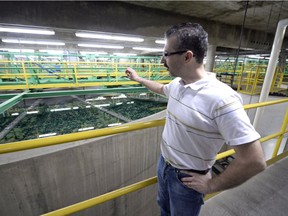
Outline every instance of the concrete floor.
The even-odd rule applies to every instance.
[[[200,216],[287,216],[288,208],[288,195],[287,197],[288,189],[288,158],[286,157],[268,168],[264,171],[241,185],[233,189],[225,191],[206,201],[201,211]]]

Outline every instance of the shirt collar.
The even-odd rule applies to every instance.
[[[193,90],[197,90],[196,91],[207,85],[213,77],[208,75],[205,76],[205,77],[193,83],[185,85],[182,79],[180,77],[179,81],[180,85],[184,87],[185,88],[189,87]]]

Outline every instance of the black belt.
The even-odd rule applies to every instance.
[[[207,174],[210,170],[211,169],[201,170],[187,169],[179,169],[174,167],[167,161],[165,161],[167,165],[172,167],[177,170],[182,171],[180,170],[187,171],[197,173],[203,175]]]

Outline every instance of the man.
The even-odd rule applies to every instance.
[[[158,194],[157,199],[161,212],[161,216],[189,216],[198,215],[203,201],[203,195],[235,187],[265,169],[266,165],[259,140],[260,136],[253,127],[242,105],[242,99],[235,91],[212,76],[208,76],[204,69],[203,60],[208,44],[207,34],[199,24],[193,23],[184,23],[171,27],[165,34],[166,42],[162,61],[172,77],[176,77],[173,81],[165,85],[139,77],[134,69],[127,68],[126,73],[129,78],[142,84],[156,93],[166,95],[168,99],[166,122],[162,136],[161,149],[161,154],[158,164]],[[235,158],[225,171],[218,176],[211,178],[211,170],[217,154],[224,143],[233,147],[236,153]]]

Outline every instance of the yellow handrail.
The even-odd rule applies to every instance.
[[[102,203],[116,198],[118,197],[135,191],[151,185],[155,183],[157,183],[157,177],[155,176],[153,177],[145,180],[116,190],[85,201],[80,202],[73,205],[62,208],[42,215],[43,216],[60,216],[74,213],[91,207]],[[278,136],[283,137],[284,133],[288,132],[286,129],[288,122],[288,111],[287,109],[286,114],[280,132],[264,137],[260,139],[260,142],[263,142]],[[216,160],[229,156],[235,153],[236,152],[232,149],[229,150],[221,153],[217,155]],[[220,192],[217,192],[212,194],[208,194],[205,196],[205,200],[206,200],[218,194]],[[278,138],[278,141],[276,147],[275,145],[274,153],[278,152],[279,146],[278,147],[278,142],[281,143]],[[283,155],[288,156],[288,152],[286,152],[279,156],[279,159],[283,158]],[[274,158],[278,155],[273,154],[272,158]],[[269,165],[271,165],[271,160],[269,160]]]
[[[55,145],[57,143],[61,143],[83,139],[92,138],[98,136],[102,136],[120,133],[152,127],[161,126],[165,123],[165,119],[160,119],[162,120],[157,120],[126,125],[113,127],[108,129],[106,128],[92,131],[80,132],[66,135],[62,135],[55,137],[50,137],[39,139],[27,141],[17,142],[8,144],[4,144],[0,146],[0,153],[10,152],[14,151],[51,145]],[[153,177],[148,179],[102,195],[70,206],[42,215],[47,216],[54,216],[65,215],[77,212],[107,201],[131,192],[135,191],[153,184],[157,182],[157,177]],[[278,141],[284,134],[288,132],[286,129],[288,121],[288,109],[281,128],[281,131],[276,133],[260,139],[261,142],[280,136],[277,143],[282,143]],[[248,109],[288,102],[288,99],[279,100],[245,105],[244,108]],[[232,149],[225,152],[218,154],[216,158],[218,160],[222,158],[226,157],[235,153],[233,149]],[[23,144],[23,142],[27,142],[25,148],[21,147]],[[273,152],[278,152],[278,148],[278,145]],[[36,141],[36,145],[32,144]]]
[[[72,214],[91,207],[102,203],[116,198],[121,196],[135,191],[144,188],[153,184],[157,183],[157,178],[155,175],[154,177],[147,179],[131,185],[113,191],[81,202],[62,208],[45,214],[42,214],[42,216],[60,216]],[[235,153],[236,152],[232,149],[221,153],[217,155],[216,160],[229,156]],[[205,200],[211,198],[219,193],[220,192],[215,192],[217,193],[208,194],[205,196]],[[260,139],[261,143],[264,140],[269,140],[265,137]],[[288,156],[288,152],[286,152],[284,156]],[[283,156],[279,155],[279,159],[283,158]],[[269,161],[268,160],[270,166],[271,164],[270,159]]]
[[[67,215],[78,212],[80,211],[91,207],[102,203],[116,198],[123,195],[136,191],[153,184],[157,183],[157,176],[150,178],[136,183],[119,189],[99,196],[94,198],[89,199],[67,207],[51,212],[42,215],[49,216],[54,216]]]
[[[279,150],[282,140],[284,136],[284,132],[285,133],[288,122],[288,109],[287,109],[283,122],[280,132],[281,134],[278,139],[276,143],[276,145],[274,149],[274,151],[272,155],[272,157],[278,156],[277,155],[277,154]]]
[[[131,131],[154,127],[161,126],[165,124],[165,119],[156,120],[150,121],[131,124],[127,124],[119,126],[109,127],[111,128],[105,128],[74,133],[56,136],[37,139],[22,141],[8,143],[0,145],[0,154],[30,149],[60,144],[75,141],[93,138],[110,135],[121,133],[129,132]]]
[[[0,154],[30,149],[60,144],[75,141],[93,138],[110,135],[127,132],[136,130],[164,125],[165,119],[156,120],[144,122],[128,124],[113,127],[109,128],[105,128],[93,130],[74,133],[43,138],[14,142],[4,144],[0,145]],[[278,100],[244,105],[244,109],[248,109],[266,106],[282,103],[288,102],[288,99]]]
[[[61,87],[65,88],[78,87],[114,85],[125,85],[129,84],[133,86],[134,82],[124,78],[124,68],[133,67],[139,71],[139,74],[150,79],[154,79],[158,78],[163,82],[162,74],[165,78],[165,83],[170,82],[171,78],[167,78],[169,73],[163,65],[158,63],[150,63],[144,62],[140,63],[132,62],[77,62],[73,61],[69,62],[47,61],[14,61],[0,60],[1,67],[0,68],[0,79],[6,80],[0,84],[0,89],[6,90],[11,89],[20,89],[55,88]],[[155,75],[155,77],[150,76],[152,73],[152,66],[157,68]],[[37,78],[38,82],[34,83],[34,78]],[[1,73],[1,71],[5,71],[5,73]],[[164,69],[165,74],[162,73]]]

